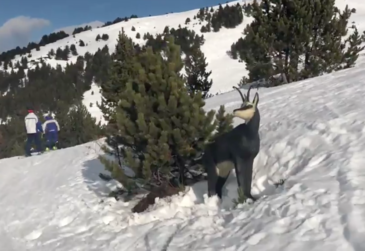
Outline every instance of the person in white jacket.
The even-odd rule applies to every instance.
[[[36,149],[38,153],[42,153],[42,148],[41,144],[40,133],[43,133],[43,130],[42,125],[38,118],[35,114],[33,109],[32,108],[28,108],[28,114],[25,118],[25,127],[27,134],[27,140],[26,144],[25,149],[26,156],[31,156],[31,147],[33,143],[36,145]]]

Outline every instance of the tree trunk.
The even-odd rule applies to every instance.
[[[165,198],[179,193],[181,189],[167,185],[163,185],[163,186],[155,188],[150,192],[149,192],[147,196],[142,199],[132,208],[132,212],[135,213],[139,213],[143,212],[148,209],[148,207],[154,204],[155,204],[155,199],[158,198]]]

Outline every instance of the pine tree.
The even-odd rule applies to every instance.
[[[63,51],[62,55],[62,59],[67,61],[69,57],[70,51],[71,53],[70,49],[68,45],[66,45]]]
[[[115,51],[112,58],[112,61],[116,61],[117,63],[112,64],[112,67],[110,76],[109,81],[104,82],[101,84],[102,96],[102,102],[100,106],[105,118],[109,123],[113,123],[114,120],[112,116],[115,112],[116,107],[119,100],[119,93],[126,89],[126,84],[129,78],[129,72],[131,72],[133,68],[132,64],[135,56],[132,39],[128,38],[123,29],[122,28],[122,32],[119,34]]]
[[[12,146],[11,150],[10,151],[10,156],[18,156],[23,155],[25,150],[24,151],[24,146],[22,146],[18,143],[20,142],[15,142]]]
[[[107,41],[109,39],[109,35],[107,34],[103,34],[101,38],[102,40]]]
[[[51,49],[48,54],[49,57],[53,57],[55,54],[54,49]]]
[[[206,68],[208,65],[206,62],[206,58],[200,48],[196,48],[191,55],[187,55],[185,59],[185,69],[187,77],[187,81],[186,86],[188,91],[191,95],[195,95],[197,92],[201,92],[203,99],[207,98],[210,89],[212,85],[212,80],[209,80],[209,76],[211,75],[211,71],[207,72]]]
[[[61,48],[57,48],[55,56],[56,61],[57,60],[62,60],[63,58],[63,50]]]
[[[2,148],[0,149],[1,155],[0,153],[0,158],[7,157],[23,155],[25,150],[24,148],[25,146],[26,134],[24,128],[24,121],[22,117],[18,115],[18,116],[14,115],[16,116],[12,117],[8,123],[2,126],[2,130],[3,140]]]
[[[71,43],[70,50],[73,56],[77,56],[78,55],[76,47],[73,43],[72,45]]]
[[[213,140],[217,137],[233,129],[233,115],[229,114],[225,114],[225,109],[224,105],[221,105],[216,116],[217,125],[216,132],[214,135]]]
[[[76,104],[69,109],[67,105],[59,103],[58,110],[54,113],[56,113],[56,117],[62,129],[59,134],[59,144],[60,148],[64,148],[89,142],[98,139],[102,134],[102,129],[91,116],[87,109],[83,104],[79,103]]]
[[[302,1],[298,0],[286,1],[264,0],[260,2],[256,1],[245,6],[254,20],[244,31],[245,37],[233,45],[240,56],[246,63],[246,67],[249,72],[250,82],[262,79],[270,79],[278,74],[285,74],[287,81],[291,82],[312,77],[353,66],[360,51],[364,49],[360,44],[365,41],[365,35],[359,35],[355,26],[353,26],[354,33],[348,34],[348,22],[351,15],[355,10],[347,7],[341,12],[335,5],[335,0],[326,0]],[[348,39],[343,39],[345,35],[350,35]]]
[[[22,57],[21,60],[21,64],[24,69],[27,69],[28,67],[28,59],[26,57]]]
[[[163,29],[163,34],[167,34],[171,31],[170,30],[169,26],[165,26],[164,31]]]
[[[124,87],[119,93],[119,99],[116,111],[116,124],[117,130],[112,131],[117,133],[114,137],[116,143],[123,146],[121,154],[126,163],[134,172],[136,178],[143,179],[146,185],[167,185],[174,176],[179,178],[179,181],[184,183],[186,164],[192,159],[201,153],[215,126],[212,122],[214,115],[214,110],[206,114],[203,108],[204,102],[200,94],[191,97],[184,86],[184,81],[179,73],[183,66],[179,47],[174,44],[174,39],[170,37],[162,57],[160,52],[154,52],[150,46],[142,54],[135,55],[131,52],[132,42],[122,34],[116,46],[123,50],[117,50],[116,57],[124,59],[126,54],[133,56],[128,59],[133,68],[128,71],[123,71],[125,61],[115,61],[111,73],[116,85]],[[120,167],[115,171],[115,166],[105,165],[114,177],[122,177],[116,171],[120,172]],[[115,77],[121,72],[126,73],[119,78]],[[175,170],[179,175],[172,175]]]

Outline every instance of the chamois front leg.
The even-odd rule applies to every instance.
[[[252,177],[253,169],[253,158],[249,158],[245,159],[241,157],[237,156],[236,159],[236,167],[235,165],[237,179],[238,187],[242,189],[245,197],[248,198],[252,199],[254,201],[256,200],[251,194]]]
[[[211,197],[217,194],[216,191],[216,189],[218,177],[216,170],[216,164],[213,160],[211,153],[208,151],[206,151],[202,158],[203,166],[205,167],[205,171],[207,172],[208,194],[208,197]]]
[[[252,196],[251,192],[252,182],[253,168],[254,158],[247,158],[249,159],[245,160],[245,167],[243,177],[244,175],[243,180],[245,181],[243,187],[245,197],[248,198],[253,199],[251,200],[256,201],[256,199]]]

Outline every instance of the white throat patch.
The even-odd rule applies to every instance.
[[[233,115],[241,119],[245,120],[246,124],[247,123],[251,120],[254,115],[256,110],[255,105],[251,103],[247,103],[248,105],[252,105],[252,108],[247,109],[243,110],[238,110],[234,111]]]

